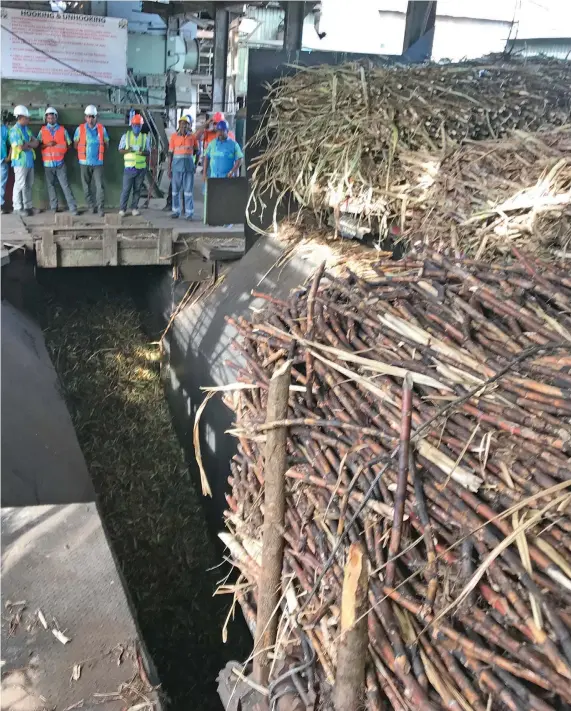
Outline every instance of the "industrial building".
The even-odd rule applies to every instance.
[[[427,711],[550,711],[571,708],[571,575],[569,486],[571,467],[571,283],[568,272],[571,238],[571,16],[568,4],[557,0],[493,2],[379,0],[263,1],[1,1],[2,219],[2,710],[21,711],[208,709],[271,711]]]

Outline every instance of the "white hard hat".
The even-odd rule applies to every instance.
[[[51,106],[47,108],[44,113],[44,116],[48,114],[55,114],[57,117],[58,115],[58,114],[57,110],[53,107],[52,108]]]
[[[96,106],[92,105],[89,105],[85,107],[84,115],[88,115],[97,116],[97,110]]]
[[[15,107],[13,112],[16,118],[20,116],[29,117],[29,113],[28,109],[24,106],[23,105],[19,105]]]

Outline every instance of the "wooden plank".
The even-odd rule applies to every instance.
[[[122,217],[117,213],[106,213],[104,222],[106,226],[117,226],[122,224]]]
[[[57,233],[80,232],[101,232],[106,226],[119,228],[120,233],[133,231],[143,233],[149,233],[158,237],[159,229],[148,224],[136,225],[121,225],[119,226],[98,224],[100,225],[75,223],[72,227],[45,225],[30,226],[30,229],[35,233],[47,228],[54,229]]]
[[[217,243],[213,240],[198,239],[196,243],[195,248],[198,252],[208,260],[217,261],[231,261],[239,259],[244,255],[244,240],[238,238],[234,241],[230,238]]]
[[[167,263],[167,260],[172,259],[173,249],[173,233],[171,228],[162,228],[159,230],[158,251],[158,263]]]
[[[94,239],[85,239],[73,240],[66,238],[56,238],[56,242],[61,250],[93,250],[102,248],[102,238]],[[154,250],[154,257],[152,263],[156,263],[156,257],[158,246],[158,241],[156,238],[152,239],[136,239],[122,240],[118,237],[118,248],[130,250]]]
[[[73,224],[73,216],[69,213],[55,213],[55,225],[58,227],[71,227]]]
[[[41,234],[40,251],[38,263],[40,267],[51,268],[55,268],[58,266],[57,251],[57,245],[54,239],[54,235],[53,230],[44,229]]]
[[[117,266],[118,262],[117,227],[110,227],[103,230],[103,242],[102,265],[105,266]]]

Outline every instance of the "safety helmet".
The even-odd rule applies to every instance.
[[[96,106],[92,105],[87,105],[85,108],[84,115],[89,116],[97,116],[97,110]]]
[[[191,117],[190,117],[187,115],[182,115],[179,119],[179,123],[182,121],[184,121],[190,124],[191,122]]]
[[[228,131],[229,127],[227,122],[223,120],[219,121],[216,125],[216,129],[219,131]]]
[[[17,118],[21,116],[28,117],[29,119],[29,113],[28,109],[24,106],[23,105],[19,105],[15,107],[13,112],[15,117]]]
[[[135,114],[131,119],[130,124],[133,125],[138,125],[142,126],[144,122],[143,116],[139,114]]]
[[[217,112],[213,115],[212,119],[215,124],[217,124],[222,121],[225,121],[225,117],[223,112]]]
[[[54,114],[57,118],[58,114],[57,110],[53,107],[50,106],[45,110],[44,115],[45,116],[48,114]]]

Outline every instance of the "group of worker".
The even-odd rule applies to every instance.
[[[10,130],[2,123],[1,197],[3,214],[5,210],[4,198],[10,161],[14,170],[13,209],[28,216],[32,215],[32,190],[36,149],[40,149],[45,172],[50,208],[54,212],[58,210],[57,183],[61,188],[71,214],[78,214],[76,201],[69,183],[64,159],[71,142],[68,132],[58,121],[58,111],[52,107],[47,108],[44,115],[45,122],[37,136],[33,136],[29,128],[29,110],[21,104],[14,109],[16,123]],[[191,116],[182,115],[178,123],[178,130],[170,137],[168,171],[171,182],[170,192],[173,218],[180,218],[183,204],[186,219],[192,219],[194,212],[193,188],[196,165],[202,148],[204,155],[203,173],[205,178],[235,177],[238,173],[243,155],[239,146],[230,134],[224,116],[218,112],[205,127],[193,133]],[[89,104],[85,109],[85,121],[74,131],[73,142],[79,160],[82,184],[87,205],[94,212],[104,216],[104,192],[103,169],[105,152],[109,145],[109,137],[105,128],[97,119],[97,107]],[[119,214],[125,216],[129,202],[132,215],[139,215],[138,205],[147,170],[151,146],[151,134],[142,132],[144,121],[140,114],[132,114],[128,131],[121,138],[118,149],[124,156],[124,171]]]
[[[169,164],[168,173],[171,180],[170,201],[166,205],[172,210],[171,217],[176,218],[181,217],[183,206],[186,219],[193,220],[194,208],[194,177],[199,156],[203,152],[203,172],[205,183],[210,178],[229,178],[238,176],[243,154],[241,148],[234,138],[222,113],[218,112],[201,128],[192,133],[192,118],[184,113],[180,118],[177,132],[172,134],[169,143]]]

